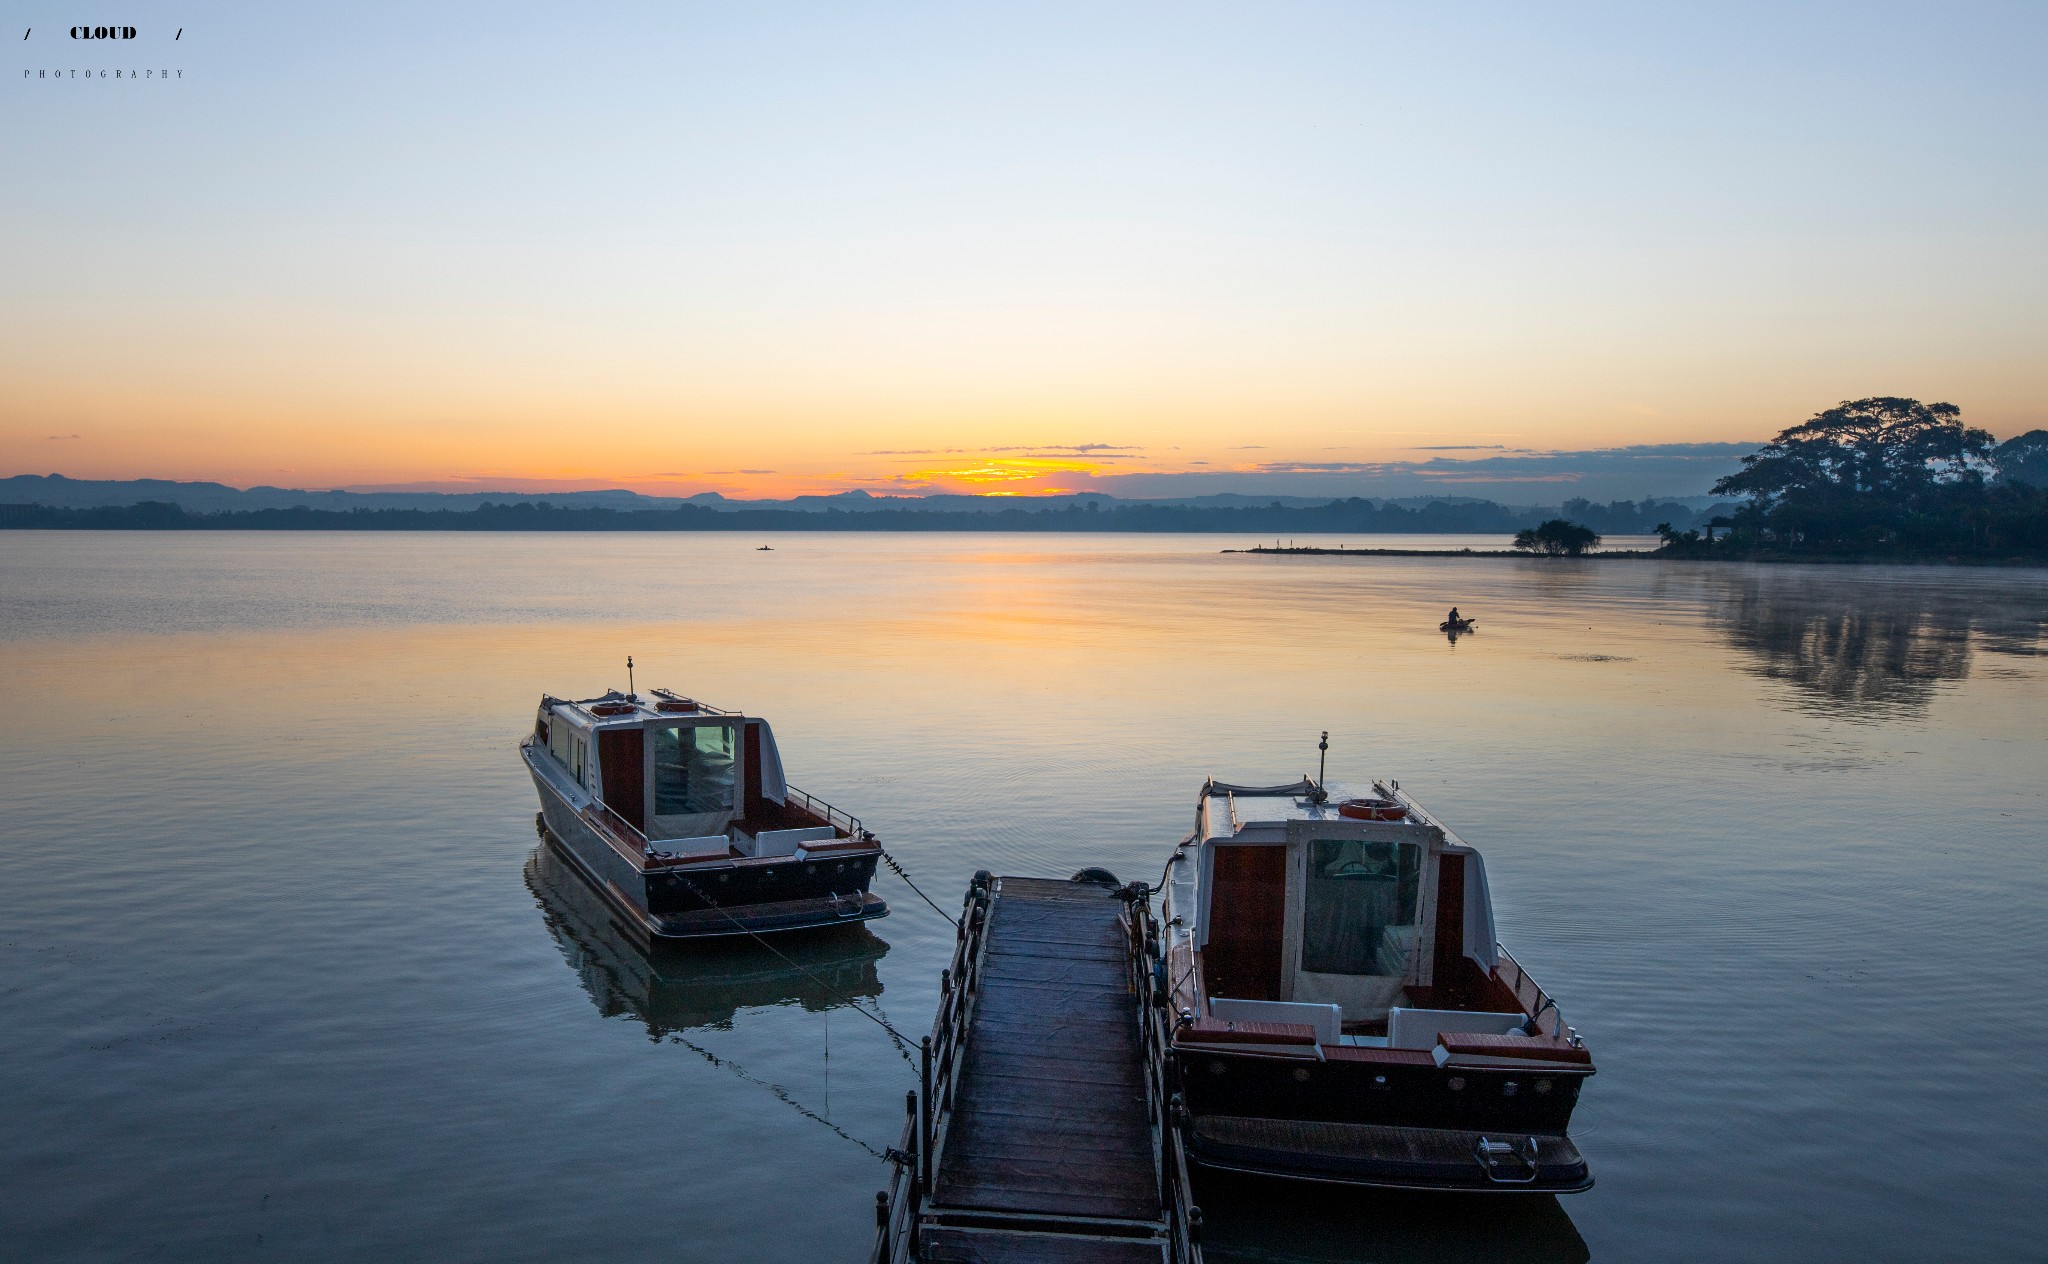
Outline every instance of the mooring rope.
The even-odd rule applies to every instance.
[[[723,908],[686,875],[671,872],[673,876],[709,907],[717,911],[743,933],[747,934],[763,947],[809,978],[842,1004],[874,1022],[898,1042],[899,1051],[908,1040],[884,1019],[859,1006],[856,1001],[786,954]]]
[[[892,1026],[887,1026],[885,1021],[885,1029],[893,1045],[910,1068],[916,1070],[919,1064],[905,1040],[896,1031]],[[872,1000],[875,1010],[886,1020],[886,1012],[877,1000]]]
[[[947,912],[928,897],[914,882],[900,863],[887,850],[881,850],[880,854],[886,865],[932,908],[958,929],[960,924],[957,918]]]
[[[845,1139],[859,1146],[878,1159],[886,1159],[888,1155],[799,1102],[790,1091],[780,1085],[753,1075],[737,1062],[727,1058],[723,1058],[679,1035],[671,1034],[670,1039],[702,1057],[713,1066],[730,1071],[743,1080],[766,1089],[802,1116],[820,1124]]]

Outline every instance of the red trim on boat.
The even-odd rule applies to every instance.
[[[1190,1025],[1183,1025],[1175,1035],[1203,1044],[1293,1044],[1311,1046],[1317,1045],[1315,1029],[1308,1024],[1270,1023],[1199,1018]]]
[[[1514,1058],[1590,1065],[1592,1060],[1589,1050],[1537,1038],[1467,1033],[1438,1033],[1438,1041],[1449,1055],[1461,1055]]]

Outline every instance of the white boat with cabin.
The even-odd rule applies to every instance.
[[[1306,778],[1283,786],[1205,784],[1198,798],[1195,830],[1174,852],[1164,879],[1162,973],[1175,1019],[1169,1058],[1186,1115],[1189,1158],[1210,1167],[1282,1177],[1407,1189],[1559,1193],[1588,1188],[1592,1175],[1566,1130],[1582,1086],[1595,1071],[1590,1053],[1552,1000],[1497,941],[1482,856],[1391,782],[1329,788]]]
[[[539,797],[543,825],[571,860],[638,930],[655,939],[682,939],[795,930],[870,920],[887,915],[887,904],[869,891],[883,849],[859,820],[787,784],[773,732],[768,722],[658,689],[645,696],[630,691],[574,701],[543,695],[532,734],[520,745]]]

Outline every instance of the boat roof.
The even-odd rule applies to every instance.
[[[1446,842],[1463,847],[1464,843],[1398,787],[1398,783],[1379,781],[1367,783],[1333,782],[1319,786],[1309,778],[1279,786],[1252,786],[1219,782],[1212,779],[1203,786],[1202,801],[1206,809],[1207,839],[1242,837],[1248,830],[1263,836],[1283,831],[1289,821],[1328,821],[1353,820],[1340,815],[1340,804],[1353,799],[1389,799],[1407,810],[1410,818],[1407,822],[1383,822],[1392,826],[1428,827],[1442,834]]]
[[[742,718],[740,714],[680,695],[666,689],[655,689],[646,694],[628,694],[613,690],[594,698],[571,700],[543,695],[543,708],[581,727],[592,728],[615,727],[637,727],[649,720],[683,721],[705,717]]]

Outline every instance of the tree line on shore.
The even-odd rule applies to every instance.
[[[645,510],[554,506],[546,501],[483,505],[470,510],[279,508],[196,513],[162,501],[93,509],[0,504],[0,527],[155,530],[787,531],[956,531],[1302,534],[1514,534],[1516,547],[1543,554],[1578,555],[1605,535],[1657,534],[1661,556],[1687,558],[2037,559],[2048,556],[2048,430],[2034,430],[2000,444],[1988,432],[1964,425],[1956,406],[1897,397],[1845,401],[1781,432],[1711,490],[1725,500],[1698,514],[1676,501],[1568,501],[1556,508],[1517,508],[1481,500],[1441,500],[1414,507],[1353,497],[1313,506],[1224,506],[1064,499],[1057,505],[1027,502],[987,509],[921,508],[913,504],[866,509],[715,508],[696,504]]]
[[[1743,469],[1717,482],[1712,494],[1743,498],[1734,514],[1716,514],[1694,527],[1659,524],[1663,554],[1685,557],[1851,557],[1925,559],[2037,558],[2048,555],[2048,430],[2034,430],[2000,444],[1986,431],[1963,425],[1958,407],[1898,397],[1874,397],[1841,403],[1781,432],[1772,442],[1742,460]]]
[[[375,509],[328,510],[303,507],[194,513],[167,502],[145,502],[125,507],[69,508],[0,505],[0,527],[151,530],[792,531],[998,531],[1043,532],[1508,534],[1558,514],[1558,508],[1519,509],[1487,501],[1438,501],[1414,508],[1350,497],[1315,506],[1208,506],[1066,500],[1058,507],[1022,503],[990,510],[924,509],[909,506],[853,510],[723,509],[692,505],[646,510],[554,506],[545,501],[484,505],[473,510]],[[1602,506],[1580,499],[1567,502],[1562,511],[1612,534],[1650,534],[1657,523],[1703,519],[1677,501],[1615,501]]]

